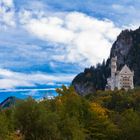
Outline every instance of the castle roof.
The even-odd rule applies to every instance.
[[[120,74],[128,74],[126,75],[130,74],[134,74],[133,73],[127,65],[124,65],[119,73]]]

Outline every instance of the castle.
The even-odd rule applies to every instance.
[[[129,89],[133,89],[134,87],[133,81],[134,73],[135,72],[131,71],[127,65],[124,65],[120,71],[117,71],[117,57],[113,57],[111,60],[111,77],[107,79],[107,87],[106,85],[107,89],[115,90],[113,89],[117,88],[118,90],[123,89],[127,90]]]

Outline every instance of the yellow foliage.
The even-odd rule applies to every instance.
[[[100,117],[106,117],[107,119],[108,115],[107,114],[108,110],[107,109],[102,107],[100,104],[93,102],[89,105],[91,106],[91,111],[96,112],[99,116]]]
[[[19,133],[15,132],[13,133],[11,133],[8,140],[24,140],[23,136]]]

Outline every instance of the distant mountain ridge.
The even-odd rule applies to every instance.
[[[13,96],[11,96],[7,98],[2,102],[0,104],[0,108],[4,109],[9,108],[13,106],[19,101],[21,100]]]
[[[90,93],[94,93],[97,90],[104,90],[107,82],[106,80],[110,75],[110,61],[113,56],[117,56],[118,61],[117,64],[119,70],[124,64],[126,64],[131,68],[129,69],[134,70],[134,85],[136,86],[140,86],[140,28],[137,29],[133,31],[131,30],[125,30],[121,32],[117,39],[113,44],[111,49],[109,58],[101,64],[98,64],[96,68],[95,67],[87,68],[83,72],[79,74],[73,79],[72,84],[75,88],[77,92],[81,95],[85,95]]]

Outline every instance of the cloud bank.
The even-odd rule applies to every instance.
[[[60,75],[56,74],[52,75],[44,73],[42,73],[38,72],[29,74],[30,73],[26,74],[26,73],[15,72],[8,70],[4,69],[0,69],[0,89],[12,89],[18,87],[36,87],[36,85],[55,85],[57,83],[63,83],[71,81],[73,79],[75,75],[68,75],[62,74]]]
[[[57,55],[52,55],[53,60],[75,63],[85,63],[89,65],[94,65],[98,62],[100,62],[104,59],[105,59],[109,56],[109,52],[113,42],[116,38],[120,31],[120,28],[116,27],[114,23],[111,21],[106,19],[104,20],[100,20],[82,13],[76,12],[72,12],[60,14],[56,14],[51,16],[44,15],[40,15],[38,12],[37,18],[34,18],[34,17],[31,12],[27,11],[23,11],[20,15],[22,17],[21,22],[22,26],[32,35],[40,39],[48,42],[53,44],[57,44],[60,49],[60,52],[59,51]],[[62,50],[63,53],[61,53]]]

